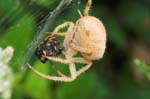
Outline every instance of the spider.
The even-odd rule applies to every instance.
[[[57,73],[61,76],[53,76],[44,74],[36,70],[30,65],[28,63],[29,68],[42,77],[47,79],[52,80],[59,81],[70,82],[74,80],[81,74],[86,71],[92,66],[92,62],[93,60],[97,60],[102,58],[105,51],[106,43],[106,33],[105,28],[102,22],[97,18],[93,16],[89,16],[89,13],[88,15],[92,2],[92,0],[88,0],[84,11],[84,15],[83,16],[79,10],[78,11],[78,12],[81,18],[76,21],[78,22],[75,23],[68,21],[56,27],[53,32],[48,32],[49,35],[50,33],[52,37],[55,35],[60,36],[64,36],[64,40],[63,45],[65,49],[65,51],[61,53],[65,56],[65,59],[51,56],[44,55],[43,57],[47,59],[47,60],[54,61],[69,65],[70,76],[67,76],[57,70]],[[81,68],[82,69],[76,70],[76,68],[75,63],[82,63],[86,65]],[[62,33],[58,31],[65,27],[69,27],[67,31]],[[82,57],[75,57],[75,56],[78,52],[81,53]]]

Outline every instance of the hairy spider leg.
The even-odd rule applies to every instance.
[[[53,35],[64,36],[66,35],[66,32],[58,32]],[[54,33],[52,32],[45,32],[45,34],[49,34],[52,35]]]
[[[71,75],[70,77],[66,76],[63,74],[59,71],[56,72],[60,72],[59,74],[61,77],[54,76],[48,75],[45,74],[40,72],[35,69],[29,64],[27,64],[29,68],[35,72],[37,74],[42,77],[46,79],[58,81],[70,82],[74,80],[76,77],[76,73],[75,64],[74,63],[70,63],[67,59],[65,60],[66,59],[61,59],[53,57],[47,57],[47,59],[58,62],[66,64],[69,64],[69,68]]]
[[[89,11],[91,7],[92,3],[92,0],[88,0],[88,1],[85,8],[84,12],[84,16],[89,16]]]
[[[53,32],[46,32],[46,34],[51,34],[51,36],[55,35],[64,36],[66,35],[66,32],[58,32],[65,27],[75,26],[74,25],[74,24],[75,23],[71,22],[68,21],[64,23],[60,25],[59,25],[55,28]]]
[[[33,71],[40,76],[46,79],[58,81],[66,81],[67,82],[68,81],[68,77],[65,76],[61,77],[53,76],[47,75],[38,71],[31,66],[31,65],[27,63],[27,66]]]
[[[63,59],[55,57],[51,57],[45,56],[48,60],[59,62],[64,64],[68,64],[69,66],[69,68],[71,76],[69,77],[68,77],[64,75],[60,74],[62,72],[58,71],[61,72],[58,74],[62,76],[60,77],[47,75],[38,71],[31,66],[32,65],[27,64],[30,69],[31,69],[37,74],[46,79],[60,81],[69,82],[73,81],[76,77],[76,71],[75,64],[73,63],[69,52],[72,52],[70,51],[67,53],[70,55],[65,55],[68,56],[70,57],[66,57],[68,59]]]
[[[78,8],[77,11],[80,17],[82,18],[83,16],[80,10]]]
[[[51,57],[47,57],[47,59],[55,61],[66,64],[69,64],[69,69],[71,74],[71,77],[67,77],[66,80],[63,81],[69,82],[67,81],[72,81],[78,76],[82,73],[88,70],[92,65],[92,61],[90,60],[84,59],[86,58],[78,57],[72,58],[72,63],[70,59],[70,63],[69,62],[69,60],[65,59],[53,58],[55,57],[51,58],[53,57],[49,58]],[[76,70],[75,63],[81,63],[86,64],[86,65],[82,67],[82,68],[77,71]]]
[[[55,65],[51,64],[52,67],[58,74],[59,75],[63,77],[65,77],[65,74],[64,74],[60,71],[57,69]]]

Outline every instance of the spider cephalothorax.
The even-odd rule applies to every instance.
[[[57,56],[61,55],[64,49],[64,47],[62,45],[61,41],[53,37],[51,37],[53,38],[49,37],[41,43],[36,49],[35,51],[35,55],[41,60],[41,62],[45,63],[47,60],[48,59],[44,56],[50,56],[48,57],[53,56]]]
[[[54,55],[51,56],[46,54],[43,56],[48,60],[58,62],[65,64],[67,64],[69,67],[70,75],[69,77],[65,75],[61,72],[57,70],[56,69],[57,73],[61,76],[56,76],[46,75],[36,70],[30,65],[28,63],[29,68],[31,68],[34,72],[43,77],[50,80],[54,80],[61,81],[70,82],[72,81],[78,76],[87,70],[92,66],[92,62],[93,60],[97,60],[102,58],[104,54],[106,46],[106,33],[105,28],[102,22],[97,18],[93,16],[90,16],[88,13],[92,3],[92,0],[88,0],[87,4],[84,11],[84,15],[83,16],[79,10],[78,11],[81,18],[77,20],[77,22],[76,23],[70,22],[68,21],[56,27],[53,32],[49,32],[50,35],[51,33],[51,37],[55,36],[53,35],[64,36],[63,47],[64,45],[65,51],[61,54],[66,57],[65,58],[53,57]],[[81,63],[86,65],[84,66],[78,70],[76,68],[76,63]],[[61,29],[65,27],[68,27],[68,30],[65,32],[60,32]],[[77,52],[78,53],[81,53],[82,56],[80,57],[76,57]]]

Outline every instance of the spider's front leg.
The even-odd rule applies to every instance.
[[[65,27],[74,27],[74,23],[72,22],[67,21],[67,22],[64,23],[56,27],[53,32],[46,32],[46,34],[51,34],[53,37],[53,35],[64,36],[66,35],[66,32],[58,32]]]
[[[53,35],[62,36],[66,36],[66,32],[55,32],[57,33],[50,32],[46,32],[44,33],[52,35],[53,33]]]
[[[44,74],[40,72],[35,69],[29,64],[27,64],[30,69],[40,76],[46,79],[58,81],[70,82],[74,80],[76,77],[76,70],[75,65],[72,61],[71,63],[71,60],[67,59],[63,59],[54,57],[48,57],[46,56],[47,59],[53,61],[59,62],[64,64],[68,64],[69,65],[69,69],[71,74],[71,76],[69,77],[63,74],[58,70],[55,68],[56,72],[62,77],[53,76]]]
[[[53,57],[46,56],[44,57],[51,61],[59,62],[65,64],[67,64],[71,63],[71,60],[67,59],[65,59],[54,57]]]

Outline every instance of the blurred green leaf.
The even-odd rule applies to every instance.
[[[147,65],[142,61],[138,59],[135,59],[134,62],[135,64],[139,66],[139,67],[146,75],[149,81],[150,79],[150,66]]]
[[[51,87],[49,82],[50,81],[46,79],[41,77],[41,76],[38,75],[30,69],[29,68],[30,73],[29,73],[27,81],[24,82],[24,87],[26,91],[27,94],[34,99],[52,99],[50,98],[51,96],[51,89],[50,91]],[[34,66],[35,69],[38,70],[43,73],[48,74],[49,70],[48,70],[46,65],[38,61],[38,62],[35,63]]]
[[[0,25],[1,29],[0,27],[0,32],[7,31],[5,30],[11,26],[11,25],[17,21],[23,16],[25,15],[25,8],[24,10],[23,6],[21,6],[19,1],[17,0],[11,1],[13,0],[0,0]]]
[[[13,46],[14,48],[15,49],[13,58],[11,62],[12,62],[11,66],[13,66],[17,68],[21,65],[24,59],[24,54],[27,50],[27,47],[29,46],[27,46],[31,40],[33,34],[34,20],[32,16],[28,15],[27,15],[23,17],[11,27],[7,30],[5,34],[0,37],[0,42],[1,40],[0,45],[4,47],[5,47],[9,45]],[[16,70],[15,68],[12,69]]]
[[[109,9],[104,6],[99,7],[98,5],[96,6],[91,10],[95,17],[96,17],[100,20],[101,20],[104,25],[106,29],[107,37],[110,41],[118,47],[124,48],[127,44],[127,38],[126,34],[121,27],[118,21],[114,16],[109,10]]]
[[[104,96],[107,96],[109,92],[108,89],[103,83],[99,82],[98,81],[96,77],[95,73],[91,72],[86,72],[86,73],[81,75],[74,80],[73,82],[67,83],[63,83],[63,84],[59,86],[57,94],[58,95],[58,99],[97,99]]]
[[[128,0],[126,1],[122,0],[121,3],[118,8],[118,14],[120,18],[123,23],[127,28],[131,29],[139,35],[140,35],[146,39],[143,39],[150,43],[150,38],[149,40],[150,34],[150,27],[149,29],[150,23],[150,14],[149,7],[144,5],[143,3],[139,2],[138,2],[135,0]]]
[[[106,27],[106,31],[108,35],[107,34],[108,37],[111,41],[112,42],[117,46],[120,47],[125,47],[127,44],[127,39],[125,34],[122,29],[121,29],[119,25],[114,18],[109,16],[108,20],[107,21],[106,23],[105,21]]]
[[[57,1],[58,2],[59,1],[60,2],[62,0],[35,0],[33,1],[40,5],[45,6],[49,6],[51,4],[55,3]]]
[[[11,1],[13,0],[0,0],[0,9],[1,7],[0,12],[3,13],[8,12],[10,10],[19,3],[17,2],[19,1],[15,0]]]

